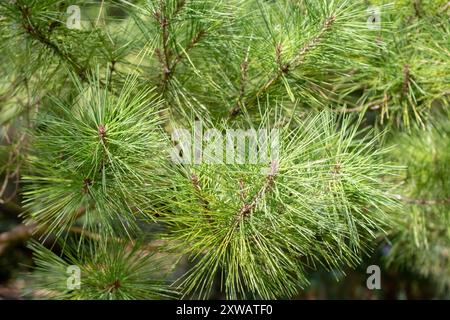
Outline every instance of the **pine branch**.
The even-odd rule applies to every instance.
[[[0,257],[4,253],[7,247],[15,243],[21,242],[25,242],[31,237],[34,232],[36,228],[36,224],[32,224],[26,225],[21,224],[8,231],[0,233]]]
[[[176,55],[174,59],[170,68],[170,69],[172,73],[174,72],[176,67],[187,53],[195,47],[201,40],[206,34],[206,30],[201,30],[197,32],[197,33],[191,40],[183,51]]]
[[[141,243],[137,242],[131,246],[126,243],[119,243],[103,239],[99,241],[87,241],[77,242],[73,240],[64,243],[64,255],[58,256],[37,242],[30,242],[29,247],[34,252],[34,260],[37,267],[37,271],[32,276],[35,281],[34,286],[50,289],[48,293],[50,298],[57,299],[69,299],[78,300],[92,299],[99,300],[124,299],[128,300],[141,299],[152,299],[171,298],[176,296],[176,292],[170,289],[164,278],[167,271],[172,269],[153,253],[140,251]],[[78,267],[82,278],[81,282],[76,290],[67,287],[67,268],[74,265]]]
[[[278,70],[271,76],[269,80],[262,85],[257,91],[256,95],[249,100],[239,106],[235,106],[229,113],[229,120],[235,118],[241,111],[241,105],[250,104],[256,100],[262,95],[268,91],[270,87],[274,84],[284,75],[288,74],[303,64],[309,52],[313,51],[322,41],[325,35],[332,27],[336,20],[336,16],[333,15],[326,18],[322,26],[314,37],[311,38],[299,51],[293,59],[288,62],[284,64],[280,64],[281,58],[281,47],[277,45],[276,52],[276,59],[279,63],[278,66]]]
[[[409,89],[411,79],[410,68],[408,64],[405,64],[403,68],[403,74],[402,93],[403,98],[407,93]]]
[[[167,10],[166,3],[162,0],[160,0],[159,10],[154,12],[153,15],[159,25],[161,31],[162,45],[162,49],[157,49],[156,52],[162,66],[162,82],[161,86],[164,93],[172,75],[177,64],[181,58],[180,54],[176,56],[173,62],[171,62],[172,58],[172,54],[169,48],[169,33],[170,25],[173,19],[178,15],[185,5],[186,1],[184,0],[177,1],[176,7],[171,17],[167,16]],[[194,46],[199,39],[195,37],[191,42],[190,46]],[[202,35],[198,35],[199,38]]]
[[[333,112],[342,113],[359,113],[368,110],[374,111],[382,109],[387,107],[388,101],[389,103],[390,97],[386,95],[383,98],[375,101],[372,101],[366,105],[361,105],[353,108],[333,109]]]
[[[233,118],[237,116],[240,112],[243,106],[244,100],[245,91],[248,79],[249,57],[250,46],[247,50],[247,52],[243,62],[241,63],[240,68],[240,84],[239,95],[236,102],[235,107],[230,110],[229,118]]]
[[[255,194],[250,203],[244,203],[240,209],[235,222],[238,226],[242,220],[250,215],[254,210],[258,204],[258,203],[269,190],[273,187],[275,178],[278,171],[278,165],[276,161],[272,161],[270,167],[268,175],[264,184],[259,191]]]
[[[21,207],[15,203],[10,201],[11,202],[0,202],[0,211],[14,217],[18,217],[19,215],[23,213],[23,211],[22,207]]]
[[[149,188],[149,183],[156,186],[162,174],[159,164],[163,161],[164,140],[159,126],[161,119],[155,113],[161,102],[156,100],[152,88],[134,92],[136,78],[129,78],[122,89],[115,95],[106,88],[99,86],[99,76],[91,81],[98,85],[86,89],[78,80],[74,79],[80,99],[72,105],[68,105],[62,101],[55,101],[56,107],[54,113],[45,115],[45,129],[35,132],[35,137],[28,164],[32,174],[24,176],[23,180],[28,182],[24,193],[27,197],[28,218],[46,227],[46,231],[51,232],[55,231],[59,235],[70,228],[77,219],[73,212],[82,206],[88,208],[85,228],[96,229],[94,221],[103,221],[102,233],[115,233],[115,224],[119,224],[125,235],[135,228],[138,214],[151,219],[152,210],[148,209],[147,199],[155,190]],[[66,148],[69,143],[74,148]]]
[[[379,178],[391,174],[392,166],[378,163],[378,151],[371,150],[377,139],[356,138],[358,124],[350,126],[351,119],[346,118],[337,131],[335,119],[329,113],[322,113],[316,117],[301,121],[291,130],[289,126],[283,127],[280,139],[280,158],[273,160],[268,169],[266,164],[248,165],[227,165],[219,168],[200,164],[186,169],[195,173],[196,178],[200,174],[213,182],[201,186],[203,193],[208,194],[208,206],[213,209],[214,224],[204,224],[204,204],[198,201],[199,180],[175,171],[172,177],[174,190],[180,190],[164,199],[171,211],[161,217],[168,227],[165,237],[174,249],[196,259],[195,266],[177,282],[186,294],[197,294],[202,298],[207,297],[213,285],[212,276],[219,271],[227,298],[247,297],[247,293],[253,297],[271,298],[283,294],[293,294],[306,280],[304,268],[313,267],[321,258],[329,268],[338,268],[339,263],[354,264],[355,251],[362,250],[365,244],[365,235],[375,235],[386,219],[386,213],[380,208],[394,206],[395,200],[379,189],[387,186]],[[253,185],[252,181],[260,181],[263,168],[266,173],[261,186]],[[298,256],[303,256],[308,263],[299,263]],[[343,253],[338,259],[335,255],[335,249]],[[253,190],[251,197],[247,199],[248,190]],[[185,188],[188,183],[197,187]],[[247,187],[243,181],[251,182]]]
[[[163,55],[163,63],[164,67],[163,74],[163,91],[164,91],[166,87],[170,77],[171,72],[169,63],[170,55],[168,47],[169,35],[169,22],[166,17],[164,17],[161,12],[159,15],[159,21],[162,32]]]
[[[330,30],[336,20],[336,16],[333,15],[325,19],[325,21],[322,27],[319,31],[316,36],[315,36],[303,46],[296,56],[289,62],[281,67],[275,74],[271,79],[270,79],[258,90],[257,97],[261,96],[264,93],[278,80],[279,80],[282,75],[287,73],[295,69],[304,63],[304,60],[308,53],[313,50],[319,45],[323,38],[326,32]]]
[[[51,41],[49,37],[48,37],[32,22],[32,18],[30,14],[29,9],[26,5],[22,5],[16,2],[16,5],[20,11],[22,15],[22,26],[24,29],[31,37],[50,49],[61,59],[69,64],[80,78],[84,81],[87,79],[88,75],[87,69],[83,68],[73,55],[67,52],[62,51],[56,44]]]
[[[172,50],[169,47],[169,31],[174,20],[184,7],[186,4],[185,0],[177,1],[175,9],[171,16],[167,16],[167,11],[166,4],[161,0],[159,10],[154,12],[153,15],[159,25],[161,31],[162,47],[161,49],[156,49],[156,54],[162,67],[162,91],[165,92],[170,80],[174,73],[177,66],[188,52],[195,47],[198,42],[205,36],[206,30],[201,30],[192,38],[183,51],[173,56]]]

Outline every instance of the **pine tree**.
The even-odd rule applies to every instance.
[[[4,181],[0,190],[1,208],[14,208],[23,219],[23,224],[0,235],[0,255],[15,241],[27,241],[35,261],[31,277],[34,286],[53,299],[130,299],[209,298],[217,290],[227,298],[291,298],[308,285],[310,272],[321,268],[333,273],[360,265],[384,240],[390,247],[385,267],[403,267],[438,281],[444,291],[450,289],[449,148],[450,29],[448,1],[256,0],[188,0],[108,1],[14,0],[0,2],[0,77],[0,121],[2,128],[1,165]],[[69,270],[80,278],[70,286]],[[243,149],[232,143],[244,138]],[[248,151],[249,157],[239,158],[241,151]]]

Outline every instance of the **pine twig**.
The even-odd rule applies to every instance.
[[[178,64],[182,59],[183,58],[185,53],[187,53],[196,46],[197,43],[203,38],[206,33],[206,31],[202,29],[193,37],[187,46],[182,54],[181,52],[175,56],[171,65],[170,69],[172,73],[173,73],[175,69]]]
[[[266,82],[260,89],[257,94],[258,97],[265,92],[283,75],[303,64],[305,59],[306,55],[319,45],[323,39],[324,34],[330,29],[336,20],[336,16],[333,15],[327,18],[316,36],[315,36],[304,46],[301,49],[295,57],[291,61],[279,68],[275,75]]]
[[[0,234],[0,257],[9,246],[15,243],[27,241],[32,235],[36,228],[35,224],[26,225],[21,224],[8,231]]]
[[[1,203],[0,201],[0,211],[14,217],[18,217],[19,215],[23,213],[23,210],[20,206],[13,202],[7,202]]]
[[[390,99],[389,96],[385,95],[385,97],[381,99],[370,102],[367,106],[363,105],[358,106],[353,108],[345,108],[336,110],[332,110],[335,112],[342,113],[356,113],[361,112],[365,110],[370,110],[375,111],[380,109],[384,105],[385,107]]]
[[[50,49],[60,58],[68,63],[75,71],[80,78],[84,81],[88,78],[87,70],[80,65],[76,60],[70,53],[64,52],[54,43],[37,27],[32,23],[30,13],[28,7],[17,4],[18,7],[21,12],[23,20],[22,25],[25,30],[30,36],[44,45]]]
[[[240,80],[240,84],[239,95],[236,102],[235,106],[231,109],[229,114],[229,118],[233,118],[237,116],[240,112],[242,109],[246,86],[248,78],[249,56],[249,48],[248,47],[246,55],[243,62],[241,63],[240,70],[241,77]]]
[[[186,0],[181,0],[177,2],[177,4],[174,13],[170,19],[166,15],[166,5],[164,1],[160,1],[160,6],[159,10],[153,13],[154,17],[159,24],[160,25],[162,41],[162,49],[156,49],[156,53],[159,59],[162,66],[162,80],[161,87],[163,88],[163,92],[165,92],[172,73],[174,65],[171,65],[171,53],[168,46],[169,38],[169,31],[171,20],[181,11],[185,4]]]
[[[242,220],[250,215],[254,210],[259,202],[263,197],[273,186],[276,175],[279,169],[277,161],[272,161],[269,170],[265,183],[253,197],[249,203],[244,203],[241,207],[236,217],[235,222],[237,226]]]
[[[41,234],[45,228],[45,226],[38,226],[36,222],[32,222],[28,224],[21,224],[15,227],[11,230],[0,234],[0,256],[4,252],[7,247],[14,243],[27,241],[29,238],[36,234]],[[76,216],[75,220],[81,217],[85,213],[86,209],[83,207],[76,210]]]
[[[305,59],[309,52],[313,50],[321,43],[326,32],[329,31],[334,24],[336,20],[336,16],[332,15],[326,19],[323,25],[317,34],[304,45],[297,54],[292,60],[284,64],[281,63],[281,47],[279,44],[276,49],[276,59],[278,66],[278,68],[274,75],[263,85],[259,89],[256,94],[256,96],[252,98],[251,102],[255,100],[259,97],[264,93],[268,91],[271,86],[275,83],[285,74],[287,74],[293,70],[294,70],[304,63]],[[243,104],[241,101],[240,105],[236,105],[233,109],[230,110],[228,120],[235,118],[240,112]]]
[[[402,96],[406,95],[410,84],[411,79],[410,68],[408,64],[405,64],[403,68],[403,77],[402,92]]]

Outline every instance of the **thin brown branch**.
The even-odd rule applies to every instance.
[[[279,67],[277,71],[260,89],[256,95],[259,96],[267,91],[276,81],[280,79],[283,74],[285,74],[303,64],[308,53],[314,49],[322,42],[324,35],[333,25],[337,17],[333,15],[327,18],[324,23],[322,27],[316,35],[304,46],[301,49],[298,53],[292,60],[281,67]]]
[[[23,213],[23,209],[18,205],[15,203],[10,201],[10,202],[0,203],[0,211],[12,217],[17,217],[21,214]]]
[[[402,94],[403,96],[407,94],[409,88],[411,76],[410,73],[410,68],[408,64],[405,64],[403,68],[403,79],[402,90]]]
[[[187,53],[197,45],[207,32],[204,30],[200,30],[191,40],[184,50],[184,51],[177,54],[173,60],[170,69],[173,73],[175,69],[178,64]]]
[[[6,232],[0,234],[0,256],[6,248],[12,244],[20,242],[24,242],[33,236],[36,235],[42,234],[46,231],[47,227],[46,225],[39,225],[35,222],[32,221],[26,224],[21,224]],[[75,220],[76,220],[82,216],[85,212],[87,208],[81,207],[76,211]],[[23,210],[22,212],[19,214],[23,214]]]
[[[88,75],[87,70],[80,65],[76,60],[74,56],[67,52],[64,52],[54,43],[36,26],[32,22],[29,8],[25,5],[16,4],[21,12],[23,20],[22,25],[24,29],[31,37],[44,45],[48,48],[52,50],[59,58],[67,62],[74,70],[77,74],[82,80],[86,80]]]
[[[270,87],[278,81],[283,75],[288,73],[297,68],[304,63],[305,59],[309,52],[313,51],[322,41],[326,32],[330,30],[336,20],[336,16],[332,15],[325,20],[323,25],[317,34],[304,45],[293,59],[286,63],[282,63],[282,48],[281,44],[278,44],[275,51],[275,60],[278,66],[277,70],[271,78],[261,86],[257,92],[255,97],[252,98],[250,102],[252,102],[268,91]],[[230,110],[228,120],[235,118],[239,114],[244,103],[242,101]]]
[[[0,234],[0,257],[6,249],[11,245],[16,243],[23,242],[27,241],[32,235],[36,228],[36,224],[32,224],[28,225],[21,224],[8,231],[4,232]]]
[[[113,77],[113,75],[116,70],[116,65],[117,61],[113,59],[110,64],[109,66],[108,83],[109,86],[112,87]]]
[[[31,222],[32,223],[18,225],[9,231],[0,234],[0,256],[4,253],[7,248],[12,245],[18,243],[23,243],[32,237],[38,235],[43,234],[47,226],[38,226],[37,223]],[[101,240],[101,235],[86,230],[77,226],[71,226],[68,231],[82,235],[94,240]],[[141,246],[140,252],[149,252],[156,251],[165,244],[165,240],[156,240]],[[10,203],[9,208],[19,215],[24,212],[22,208]],[[76,220],[83,216],[86,210],[83,206],[76,211],[75,221]],[[121,243],[127,241],[127,240],[113,237],[109,239]],[[131,240],[127,248],[132,248],[135,244],[135,242]],[[0,205],[4,207],[4,204]]]
[[[165,1],[160,1],[159,10],[153,13],[153,15],[159,25],[161,32],[162,49],[156,49],[156,53],[160,62],[162,66],[162,75],[161,86],[164,92],[166,89],[170,76],[171,71],[170,68],[170,53],[168,45],[169,39],[169,20],[166,16],[166,6]]]
[[[167,90],[168,86],[171,79],[177,66],[185,55],[196,45],[205,34],[207,30],[200,30],[191,40],[185,49],[181,52],[175,55],[169,46],[170,32],[173,22],[177,16],[185,6],[186,0],[178,0],[172,13],[170,15],[165,1],[161,0],[159,5],[159,9],[153,13],[153,16],[159,25],[161,32],[161,39],[162,43],[161,48],[157,48],[155,51],[156,55],[161,66],[161,81],[160,86],[164,95]]]
[[[272,161],[269,170],[267,177],[263,185],[253,197],[249,203],[244,203],[241,207],[236,217],[235,222],[236,225],[239,225],[240,221],[247,217],[254,211],[256,207],[259,202],[269,190],[273,187],[275,178],[277,174],[279,169],[277,161]]]
[[[166,18],[162,18],[160,22],[162,31],[163,51],[163,55],[164,59],[163,62],[164,66],[163,75],[164,82],[167,82],[169,79],[171,71],[169,63],[170,55],[168,46],[169,36],[168,25],[168,21]]]
[[[389,102],[389,98],[386,94],[385,97],[381,99],[370,102],[368,105],[361,105],[356,107],[350,108],[345,108],[341,109],[333,110],[334,112],[343,113],[356,113],[361,112],[365,110],[371,110],[373,111],[381,109],[383,105],[387,105],[388,100]]]
[[[235,106],[231,109],[229,114],[229,118],[233,118],[237,116],[241,111],[243,106],[243,102],[248,78],[249,56],[249,49],[248,49],[245,57],[243,62],[241,63],[240,70],[240,84],[239,93]]]

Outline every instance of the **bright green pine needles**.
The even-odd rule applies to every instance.
[[[158,169],[165,146],[160,126],[160,118],[156,112],[160,106],[151,90],[136,92],[134,80],[130,80],[116,96],[110,92],[97,81],[94,86],[84,86],[77,81],[79,95],[73,104],[69,105],[60,100],[55,100],[51,113],[42,115],[39,119],[39,130],[34,133],[31,154],[29,158],[30,173],[23,178],[27,185],[25,193],[27,206],[30,212],[27,216],[29,220],[37,223],[39,228],[46,232],[55,231],[59,234],[70,227],[80,217],[84,226],[110,232],[119,229],[126,231],[132,229],[135,220],[141,216],[151,217],[152,211],[148,207],[150,192],[157,192]]]
[[[335,118],[327,113],[323,113],[304,121],[293,130],[286,128],[281,129],[281,146],[279,159],[259,165],[192,165],[181,168],[173,174],[172,180],[175,192],[167,201],[172,212],[163,218],[170,225],[167,237],[176,249],[190,255],[196,265],[178,283],[186,293],[194,293],[202,297],[207,297],[214,282],[215,274],[219,272],[223,288],[229,298],[255,297],[262,298],[289,297],[307,283],[305,270],[321,265],[331,269],[343,265],[355,265],[364,249],[364,244],[383,228],[386,216],[385,209],[394,206],[395,202],[386,193],[388,185],[379,178],[395,174],[396,167],[378,161],[384,151],[373,150],[377,140],[366,136],[357,136],[357,125],[352,127],[350,119],[345,119],[339,127]]]
[[[184,297],[208,297],[218,283],[227,298],[275,298],[292,296],[308,283],[307,271],[323,267],[334,270],[357,264],[375,239],[393,221],[392,210],[398,211],[392,256],[406,264],[417,261],[423,274],[441,274],[449,269],[442,248],[448,246],[448,209],[439,202],[448,199],[448,134],[447,125],[425,132],[438,112],[449,105],[449,34],[447,1],[394,1],[393,8],[384,1],[320,0],[228,0],[102,1],[101,11],[93,1],[79,1],[82,29],[69,29],[66,24],[67,3],[59,0],[25,1],[1,1],[0,6],[2,80],[0,84],[1,122],[30,133],[12,144],[22,151],[8,166],[22,173],[26,221],[36,226],[38,234],[50,238],[56,237],[64,250],[61,258],[33,242],[39,274],[46,280],[38,283],[60,298],[105,298],[110,299],[166,297],[167,290],[148,281],[154,262],[129,243],[139,236],[164,240],[160,249],[177,261],[187,255],[192,263],[189,270],[179,269],[184,275],[175,282]],[[170,162],[170,130],[195,118],[213,128],[280,129],[280,156],[259,164],[195,165]],[[83,278],[80,291],[66,291],[67,264],[79,265]],[[400,148],[382,147],[394,134],[382,139],[364,128],[373,124],[399,135]],[[380,5],[380,28],[370,28],[367,9],[369,5]],[[393,177],[400,168],[385,159],[409,166],[406,176]],[[79,243],[63,241],[79,229],[83,235]],[[284,125],[266,120],[277,113],[280,105]],[[400,191],[392,191],[391,182],[401,180]],[[146,228],[155,221],[157,231],[151,234]],[[84,242],[89,234],[100,242]],[[397,200],[407,204],[400,210]],[[121,18],[108,19],[113,12]],[[344,117],[351,112],[359,117]],[[412,133],[400,132],[407,127]]]
[[[70,299],[81,300],[90,299],[99,300],[124,299],[128,300],[145,299],[155,299],[175,297],[176,293],[171,289],[164,279],[165,273],[171,269],[152,253],[142,250],[139,244],[127,244],[123,242],[108,242],[84,241],[81,245],[69,241],[70,247],[62,243],[64,251],[61,257],[36,241],[31,241],[28,247],[34,251],[34,261],[36,265],[36,271],[31,275],[35,286],[39,289],[45,288],[44,297],[54,299]]]
[[[440,107],[449,107],[448,89],[450,85],[449,70],[449,46],[448,37],[450,33],[447,12],[435,8],[443,8],[447,1],[419,1],[413,2],[400,0],[395,3],[393,8],[387,7],[381,7],[383,27],[378,31],[377,41],[379,48],[373,51],[373,55],[365,55],[362,65],[354,69],[350,78],[347,74],[341,77],[342,83],[336,87],[335,93],[340,97],[340,103],[346,103],[350,106],[348,112],[353,112],[364,109],[377,112],[379,123],[406,128],[414,127],[416,123],[425,125],[431,109]],[[435,14],[427,16],[426,13],[435,12]],[[387,1],[376,1],[380,4]],[[431,6],[435,7],[432,11]]]

